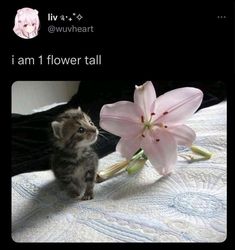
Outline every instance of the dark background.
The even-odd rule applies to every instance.
[[[6,22],[6,36],[8,45],[6,50],[7,74],[7,87],[11,86],[14,81],[21,80],[86,80],[87,90],[82,98],[89,102],[104,96],[110,95],[118,93],[121,99],[123,92],[131,91],[136,83],[141,84],[148,79],[164,79],[158,80],[157,91],[160,94],[174,88],[188,85],[201,88],[206,95],[205,101],[211,99],[223,100],[226,95],[226,90],[234,81],[233,63],[234,31],[234,13],[233,3],[215,3],[207,5],[196,1],[188,3],[154,2],[136,3],[129,5],[121,1],[103,4],[90,1],[80,2],[76,5],[69,0],[65,3],[53,2],[42,3],[34,1],[17,1],[8,8]],[[38,58],[41,54],[44,58],[51,53],[56,57],[74,57],[102,55],[102,65],[91,66],[81,65],[67,66],[49,66],[45,63],[41,65],[11,65],[11,56],[20,57],[31,57]],[[38,36],[32,39],[23,39],[16,36],[12,30],[17,9],[28,6],[38,10],[41,25]],[[60,33],[48,34],[47,27],[52,24],[56,26],[68,26],[72,25],[87,26],[93,25],[95,33]],[[48,12],[56,15],[69,14],[73,12],[80,13],[84,18],[79,22],[48,22]],[[8,89],[9,96],[11,91]]]
[[[21,118],[11,117],[11,84],[17,80],[82,80],[81,93],[69,102],[73,106],[79,103],[83,105],[85,109],[94,113],[97,119],[99,107],[103,102],[123,100],[132,98],[134,85],[143,83],[147,80],[153,80],[158,95],[177,87],[192,86],[202,89],[204,93],[203,108],[217,103],[232,95],[231,87],[234,83],[234,6],[232,2],[208,3],[195,1],[186,3],[164,1],[151,3],[147,1],[127,5],[126,1],[114,1],[101,5],[100,1],[96,3],[89,1],[77,1],[76,5],[70,1],[63,2],[33,1],[8,1],[2,15],[4,22],[2,34],[3,46],[4,73],[6,81],[1,84],[6,101],[2,99],[3,116],[7,118],[3,125],[5,134],[9,135],[4,147],[3,154],[7,156],[6,173],[10,169],[9,178],[12,173],[11,165],[12,157],[12,142],[9,137],[18,136],[30,136],[32,132],[22,130]],[[63,57],[91,56],[102,53],[102,66],[49,66],[45,65],[23,66],[11,66],[11,56],[20,57],[36,57],[50,54]],[[94,25],[96,32],[91,34],[67,33],[48,34],[47,28],[50,23],[47,22],[47,13],[59,14],[70,13],[77,10],[87,19],[79,23],[80,26]],[[26,40],[17,37],[12,30],[17,9],[24,7],[30,7],[38,10],[41,23],[41,28],[37,38]],[[47,126],[56,114],[62,110],[57,109],[51,113],[36,118],[36,123],[31,128]],[[43,140],[47,140],[47,136],[38,133],[35,144],[40,149],[37,139],[42,139],[42,147],[48,152]],[[11,185],[5,177],[5,187]],[[40,158],[38,165],[41,159],[45,163],[48,159],[46,154],[46,159]],[[218,16],[227,16],[223,20]],[[230,234],[231,230],[228,229],[228,239]],[[231,124],[231,115],[228,121]],[[10,227],[7,235],[10,236]],[[232,111],[231,105],[228,110]],[[230,103],[233,97],[229,98]]]
[[[227,4],[223,2],[208,5],[196,1],[188,3],[173,3],[166,1],[150,3],[150,1],[128,5],[120,0],[105,4],[80,1],[75,5],[68,1],[61,3],[46,2],[44,6],[35,1],[17,1],[11,4],[6,12],[5,25],[7,42],[6,57],[8,64],[8,79],[12,81],[17,80],[45,80],[98,79],[124,79],[134,79],[146,79],[150,78],[173,79],[199,78],[216,79],[230,76],[233,72],[233,11],[232,2]],[[49,66],[45,65],[21,66],[11,66],[11,54],[16,57],[30,56],[37,57],[41,55],[45,56],[52,53],[56,56],[78,56],[102,54],[102,66]],[[16,36],[12,30],[17,9],[27,6],[37,9],[41,23],[41,28],[38,36],[32,39],[23,39]],[[92,25],[96,28],[94,33],[63,33],[48,34],[47,27],[51,24],[60,25],[60,23],[47,22],[47,13],[62,14],[70,13],[74,11],[81,13],[85,17],[78,23],[71,22],[80,26],[88,26]],[[226,16],[223,20],[217,16]]]

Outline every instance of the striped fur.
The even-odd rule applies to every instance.
[[[56,120],[52,122],[52,127],[54,136],[53,139],[53,153],[51,161],[53,173],[59,182],[60,186],[66,190],[70,196],[77,197],[83,194],[82,199],[87,200],[93,198],[93,191],[97,168],[98,168],[98,159],[97,155],[90,146],[92,144],[96,142],[98,134],[98,130],[92,122],[87,114],[86,114],[79,108],[77,109],[71,109],[58,116]]]

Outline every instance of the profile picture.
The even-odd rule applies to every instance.
[[[28,8],[23,8],[18,10],[17,9],[17,13],[15,17],[15,24],[13,30],[16,35],[22,38],[26,39],[30,39],[36,37],[38,34],[40,23],[39,19],[38,12],[36,9]]]

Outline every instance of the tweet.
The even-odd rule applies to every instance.
[[[90,57],[86,56],[82,57],[75,58],[77,57],[55,57],[54,55],[50,54],[51,55],[47,55],[45,58],[41,55],[37,57],[39,58],[29,57],[23,57],[15,58],[14,54],[13,56],[12,54],[12,65],[15,65],[15,63],[18,65],[26,65],[26,66],[38,64],[43,65],[43,63],[47,64],[48,65],[79,65],[83,63],[83,64],[88,65],[101,65],[101,55],[95,55],[95,57]]]
[[[9,178],[5,178],[9,186],[11,213],[10,232],[8,236],[10,244],[17,246],[26,243],[127,243],[211,243],[226,244],[230,239],[227,227],[227,166],[227,111],[229,87],[234,83],[233,25],[235,6],[226,3],[210,6],[197,3],[180,6],[177,2],[170,6],[164,3],[127,5],[110,3],[103,7],[99,4],[87,6],[78,2],[76,6],[68,4],[53,6],[51,2],[45,6],[32,2],[12,4],[6,12],[8,22],[6,38],[9,38],[6,51],[7,79],[5,94],[9,100],[10,106],[8,113],[10,120]]]

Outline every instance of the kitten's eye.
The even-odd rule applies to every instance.
[[[91,122],[89,122],[91,126],[94,126],[94,123],[90,121]]]
[[[84,133],[85,131],[86,130],[82,127],[79,127],[78,132],[80,133]]]
[[[35,26],[35,23],[33,23],[32,26]]]
[[[25,27],[27,27],[27,24],[22,25]]]

